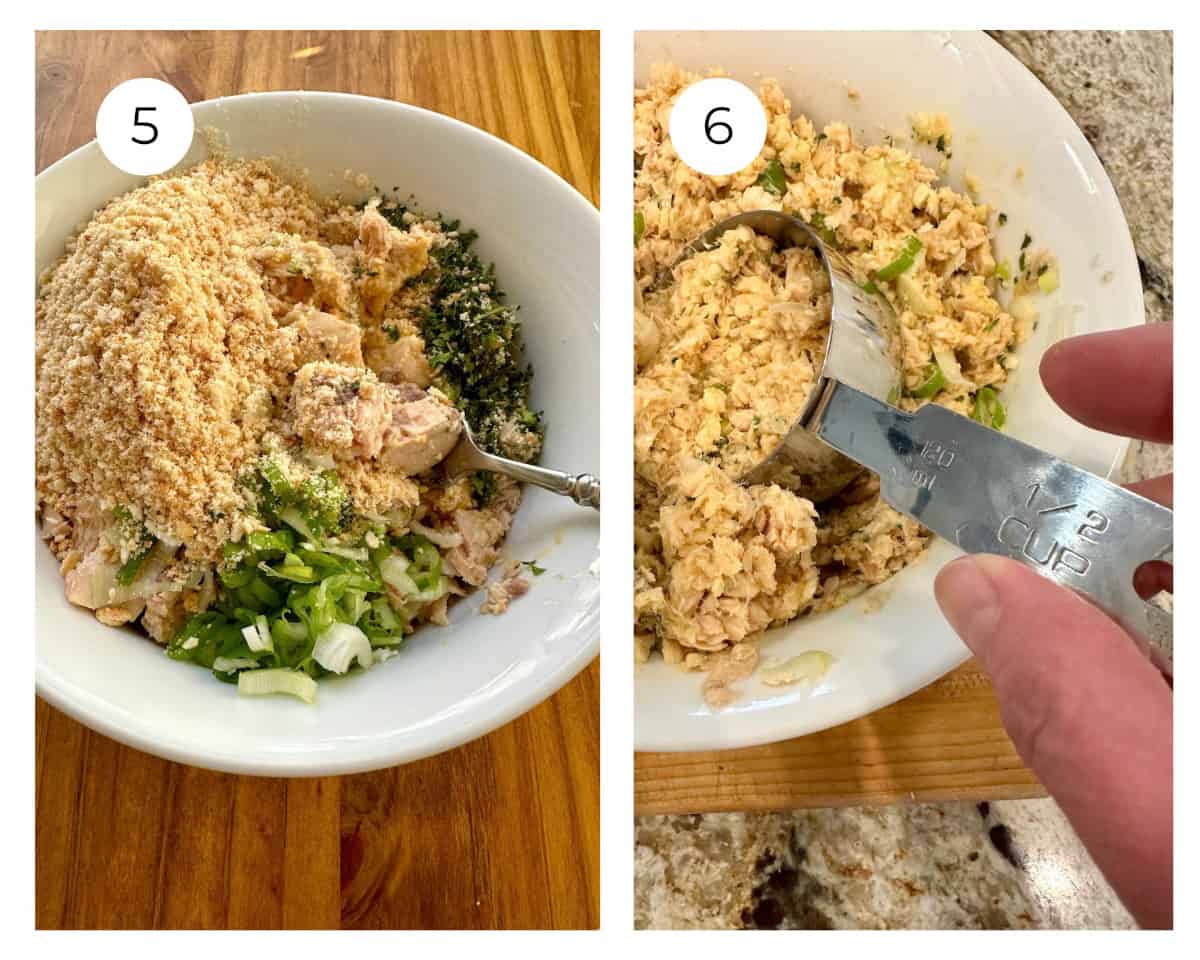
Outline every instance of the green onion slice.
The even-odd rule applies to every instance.
[[[926,367],[925,378],[916,388],[908,392],[911,397],[922,399],[932,398],[944,387],[946,380],[943,372],[940,366],[935,362]]]
[[[776,197],[783,197],[787,190],[787,180],[785,172],[780,162],[776,159],[771,159],[755,183]]]
[[[1001,430],[1006,424],[1006,411],[995,389],[989,386],[984,386],[976,393],[974,405],[971,416],[975,420],[996,430]]]
[[[317,683],[313,678],[302,672],[283,668],[244,670],[238,674],[238,692],[242,695],[252,696],[276,694],[287,694],[298,698],[310,704],[316,701]]]
[[[821,212],[815,212],[810,221],[811,227],[818,232],[823,242],[830,247],[837,248],[838,244],[836,233],[833,229],[829,228],[826,224],[824,216]]]
[[[913,266],[917,255],[922,248],[922,242],[915,236],[909,236],[902,245],[899,255],[893,260],[873,273],[876,280],[892,281]]]
[[[152,541],[149,545],[131,554],[119,569],[115,578],[118,585],[125,586],[131,585],[137,577],[154,545]]]

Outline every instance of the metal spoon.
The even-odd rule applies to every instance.
[[[479,470],[501,474],[523,482],[528,482],[558,494],[568,496],[578,504],[600,509],[600,483],[597,477],[587,473],[574,475],[490,454],[479,447],[464,416],[460,439],[442,463],[447,477],[452,478]]]
[[[814,248],[827,273],[833,295],[826,354],[819,379],[797,420],[771,456],[739,478],[745,484],[776,482],[818,501],[843,488],[864,466],[879,475],[882,497],[887,503],[968,552],[1006,555],[1093,601],[1137,637],[1162,645],[1171,632],[1172,615],[1143,600],[1133,588],[1133,573],[1145,562],[1173,557],[1173,510],[932,402],[914,413],[903,412],[887,401],[900,386],[901,346],[897,317],[884,297],[864,291],[855,281],[848,259],[826,246],[804,221],[775,211],[753,211],[720,222],[683,250],[680,260],[716,246],[723,232],[741,224],[774,239],[780,247],[802,245]]]

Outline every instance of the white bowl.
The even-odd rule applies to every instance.
[[[1036,368],[1048,345],[1068,335],[1137,325],[1144,322],[1140,277],[1128,229],[1109,180],[1089,144],[1064,109],[1022,64],[984,34],[835,32],[831,33],[735,32],[639,33],[635,56],[637,84],[646,84],[652,63],[670,61],[697,72],[718,66],[755,89],[763,77],[778,79],[796,112],[807,114],[818,126],[839,119],[851,125],[859,142],[878,142],[885,132],[908,138],[910,112],[947,112],[955,129],[949,183],[962,190],[965,170],[982,182],[981,198],[1008,213],[1007,225],[999,230],[999,252],[1014,259],[1025,230],[1056,253],[1062,266],[1060,291],[1044,302],[1040,327],[1019,352],[1020,364],[1003,392],[1009,406],[1008,433],[1097,473],[1108,476],[1124,456],[1127,441],[1083,428],[1060,412],[1042,389]],[[642,750],[698,750],[743,747],[807,734],[857,718],[906,696],[962,663],[970,655],[939,614],[931,589],[936,571],[959,551],[940,540],[916,564],[837,611],[772,629],[759,646],[766,659],[817,648],[830,652],[837,661],[817,686],[769,688],[753,678],[742,683],[743,695],[732,707],[715,713],[700,696],[701,678],[656,661],[638,668],[635,686],[636,748]],[[923,147],[915,151],[936,167],[937,153]]]
[[[47,700],[87,725],[131,746],[177,761],[232,772],[279,776],[340,774],[380,768],[431,755],[485,734],[531,708],[561,687],[597,654],[599,631],[598,519],[595,513],[542,490],[529,490],[507,544],[517,559],[538,559],[547,572],[501,617],[478,615],[479,595],[454,606],[449,627],[419,629],[396,657],[364,674],[322,681],[315,706],[284,698],[245,698],[201,668],[175,662],[141,634],[107,628],[65,601],[55,561],[40,542],[36,558],[37,690]],[[599,215],[589,202],[544,166],[487,133],[434,113],[389,101],[327,93],[272,93],[239,96],[194,105],[196,127],[219,126],[237,156],[274,156],[307,169],[315,188],[352,193],[345,171],[363,172],[382,189],[413,193],[425,209],[444,212],[479,231],[478,251],[492,261],[511,302],[520,304],[527,354],[534,367],[533,405],[547,412],[544,463],[577,472],[598,470]],[[61,255],[66,237],[102,204],[141,182],[112,168],[93,141],[45,171],[36,181],[37,263],[39,271]],[[204,156],[198,146],[188,159]]]

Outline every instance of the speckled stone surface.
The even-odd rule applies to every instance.
[[[1135,925],[1090,860],[1053,799],[980,804],[958,803],[802,811],[788,813],[650,817],[636,822],[635,921],[637,928],[1128,928]],[[1148,322],[1172,320],[1172,38],[1163,32],[997,32],[992,35],[1030,68],[1063,103],[1093,145],[1111,177],[1129,221],[1142,270]],[[1125,482],[1172,470],[1170,447],[1134,442],[1121,473]]]
[[[1129,928],[1134,924],[1076,839],[1053,800],[984,803],[919,804],[871,808],[851,808],[754,815],[723,814],[642,818],[636,826],[635,920],[638,928],[930,929]]]
[[[1173,319],[1173,191],[1172,168],[1173,108],[1173,44],[1170,32],[1152,31],[1095,32],[998,31],[990,34],[1031,69],[1068,110],[1098,154],[1115,188],[1129,224],[1142,273],[1148,323]],[[1121,474],[1126,482],[1171,471],[1171,448],[1139,441],[1132,444]]]

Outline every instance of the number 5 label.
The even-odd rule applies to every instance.
[[[191,145],[194,132],[194,118],[186,100],[176,88],[158,79],[140,78],[124,82],[109,92],[101,104],[96,119],[96,135],[101,150],[112,164],[127,173],[144,176],[162,173],[174,167],[186,154]]]
[[[699,173],[712,176],[732,174],[748,166],[757,158],[765,142],[767,129],[766,114],[757,96],[744,84],[728,78],[710,78],[692,84],[677,98],[669,118],[670,138],[681,160]]]

